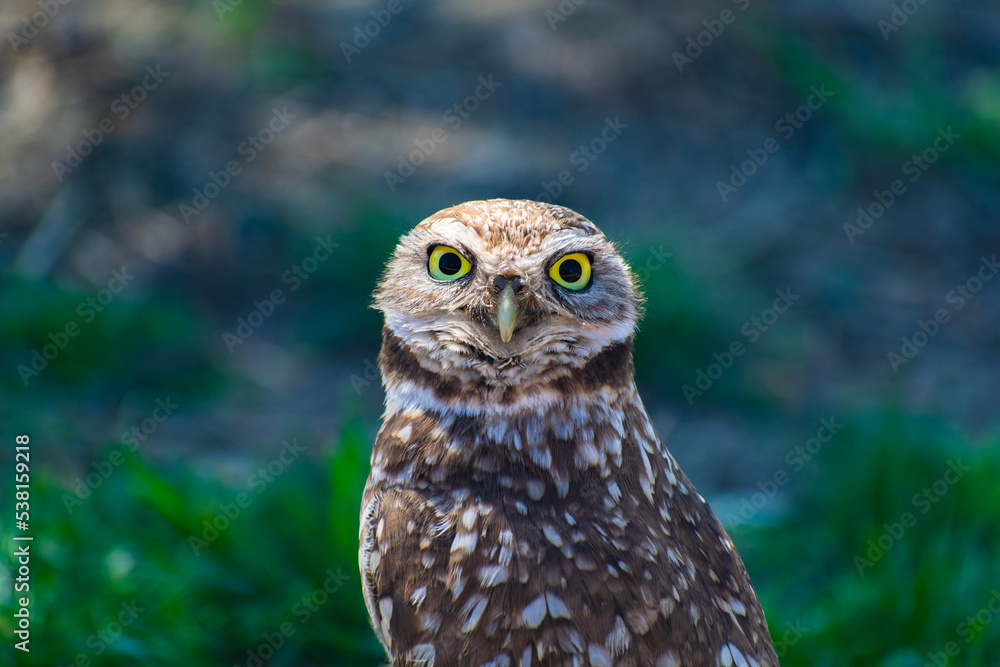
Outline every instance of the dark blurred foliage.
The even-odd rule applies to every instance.
[[[789,664],[921,665],[999,585],[993,484],[957,486],[962,496],[914,529],[911,554],[895,548],[877,575],[859,577],[850,560],[961,454],[978,461],[978,480],[994,465],[1000,376],[1000,280],[985,280],[1000,243],[1000,8],[991,2],[755,2],[674,3],[519,0],[515,2],[143,2],[9,2],[0,7],[0,355],[0,439],[30,432],[38,461],[45,591],[77,614],[35,625],[50,647],[43,660],[69,662],[123,598],[165,574],[180,598],[152,593],[162,613],[112,645],[111,664],[170,664],[171,637],[185,664],[246,663],[245,651],[286,617],[298,593],[321,586],[329,562],[355,579],[356,501],[383,396],[373,371],[381,323],[368,298],[399,234],[439,208],[477,197],[548,198],[586,214],[619,243],[642,280],[649,302],[635,351],[640,388],[662,436],[726,522],[831,415],[848,426],[736,534],[776,632],[805,614],[816,628],[782,659]],[[270,664],[370,664],[376,653],[353,578],[349,587]],[[307,453],[205,557],[194,556],[186,540],[279,451],[285,438],[299,438]],[[128,449],[134,426],[143,436],[129,460],[74,513],[60,498],[114,451]],[[995,664],[999,627],[988,627],[955,658],[956,664]],[[767,322],[777,290],[797,296],[788,311]],[[179,405],[165,421],[149,421],[159,399]],[[726,352],[738,341],[747,350],[726,369]],[[271,315],[233,337],[258,308]],[[712,386],[693,396],[701,371]]]

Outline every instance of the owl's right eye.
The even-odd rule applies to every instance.
[[[428,272],[433,279],[448,282],[456,280],[468,274],[472,268],[470,262],[463,255],[453,248],[441,244],[433,247],[429,255],[428,264]]]

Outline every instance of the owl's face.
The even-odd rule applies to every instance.
[[[641,302],[630,271],[613,246],[592,222],[566,208],[530,201],[492,200],[466,203],[438,212],[420,223],[400,241],[376,293],[376,307],[384,312],[388,328],[403,340],[425,366],[441,372],[478,374],[497,382],[511,379],[510,368],[540,372],[553,363],[580,365],[609,343],[626,339],[634,330]]]

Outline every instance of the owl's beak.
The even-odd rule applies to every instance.
[[[519,307],[513,287],[508,285],[501,292],[495,306],[495,316],[499,332],[502,340],[506,343],[511,340],[517,321],[519,314]]]

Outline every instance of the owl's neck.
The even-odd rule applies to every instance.
[[[379,361],[387,396],[387,415],[409,409],[483,417],[507,417],[522,414],[541,414],[554,409],[567,409],[597,401],[604,402],[620,391],[634,391],[631,335],[610,343],[589,358],[557,356],[545,360],[514,358],[500,360],[476,358],[474,354],[458,355],[463,361],[434,359],[416,352],[411,345],[387,328],[383,332],[383,343]]]
[[[606,477],[613,468],[622,466],[622,441],[637,436],[659,446],[634,387],[631,338],[613,343],[576,367],[566,366],[536,375],[536,380],[519,385],[494,383],[465,373],[447,373],[427,368],[403,340],[386,330],[380,362],[386,389],[386,414],[372,461],[387,478],[433,480],[445,474],[466,474],[483,477],[493,476],[502,486],[508,477],[532,480],[522,473],[536,472],[543,485],[524,489],[530,497],[545,492],[545,487],[564,497],[574,477],[586,473]],[[637,433],[626,434],[626,428],[637,429]]]

